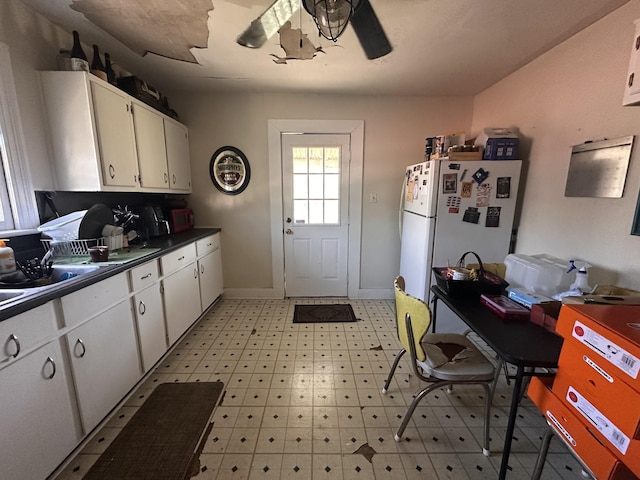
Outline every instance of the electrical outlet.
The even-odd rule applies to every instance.
[[[377,203],[377,194],[375,193],[370,193],[369,199],[370,197],[370,203]]]

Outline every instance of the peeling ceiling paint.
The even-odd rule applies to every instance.
[[[209,35],[207,22],[209,13],[213,8],[211,0],[74,0],[71,6],[72,9],[81,13],[92,23],[105,31],[142,57],[149,53],[172,59],[193,63],[198,63],[189,49],[194,48],[206,48]]]

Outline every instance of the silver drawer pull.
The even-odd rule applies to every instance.
[[[145,280],[143,279],[150,278],[152,275],[152,273],[148,273],[148,274],[141,277],[140,276],[140,280]]]
[[[86,348],[83,342],[79,337],[76,342],[76,348],[79,344],[82,348],[82,352],[79,356],[79,358],[83,358],[86,352]],[[76,349],[74,347],[74,353]]]
[[[194,268],[194,278],[197,278],[198,276],[198,269],[196,268]]]
[[[46,368],[47,363],[51,364],[52,368],[52,373],[49,375],[45,375],[46,379],[53,379],[56,373],[56,365],[52,357],[48,356],[45,362],[45,364],[44,368]]]
[[[201,264],[200,269],[201,274],[204,274],[204,265],[202,265]]]
[[[146,306],[143,301],[140,301],[139,303],[139,307],[138,309],[140,314],[143,315],[145,314],[146,310]]]
[[[16,347],[16,350],[14,354],[11,354],[12,357],[15,358],[19,355],[21,348],[21,346],[18,338],[15,334],[11,334],[9,337],[8,341],[13,341]]]

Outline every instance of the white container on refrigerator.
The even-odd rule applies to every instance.
[[[431,267],[454,265],[465,252],[474,251],[487,263],[501,263],[509,253],[521,167],[521,161],[473,161],[451,162],[443,160],[434,160],[422,164],[422,171],[431,173],[423,184],[427,191],[418,193],[418,197],[427,198],[425,214],[419,218],[414,217],[414,213],[405,203],[402,214],[402,237],[400,273],[405,278],[407,292],[426,301],[431,298],[430,289],[434,281]],[[441,302],[438,306],[437,332],[464,332],[468,327]],[[407,168],[407,172],[419,172],[420,168],[414,165]],[[411,184],[405,179],[405,201]],[[465,259],[469,263],[475,263],[475,258],[471,254]]]

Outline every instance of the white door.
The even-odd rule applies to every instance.
[[[290,297],[311,296],[347,296],[348,246],[348,227],[350,135],[308,134],[294,135],[282,134],[284,246],[285,295]]]

